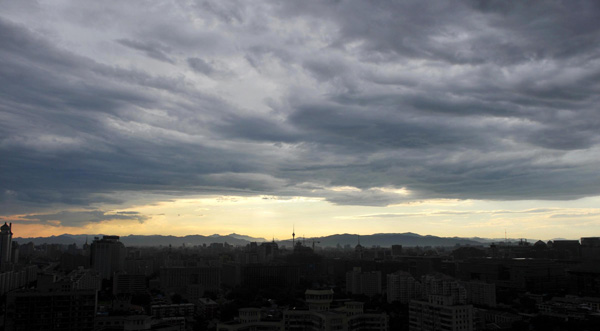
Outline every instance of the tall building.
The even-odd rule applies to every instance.
[[[6,223],[0,227],[0,268],[4,269],[6,265],[10,263],[12,254],[11,255],[12,245],[12,223],[8,224]]]
[[[12,242],[11,252],[11,256],[10,261],[13,263],[19,263],[19,257],[20,247],[18,243],[18,242],[14,241],[16,242]]]
[[[101,239],[96,238],[91,245],[91,267],[100,274],[103,279],[110,279],[115,272],[119,272],[124,270],[124,263],[126,255],[125,246],[119,240],[119,236],[105,236]]]
[[[600,237],[586,237],[581,239],[581,253],[583,260],[600,260]]]
[[[392,245],[391,248],[391,252],[392,256],[401,256],[402,254],[402,245]]]
[[[408,304],[412,298],[413,299],[420,297],[421,291],[420,287],[420,283],[412,277],[412,275],[403,271],[400,271],[387,275],[387,300],[389,304],[395,301],[398,301],[403,304]]]
[[[258,259],[259,263],[265,263],[272,262],[278,257],[279,253],[278,245],[274,241],[272,242],[268,242],[262,243],[257,247],[258,255]]]

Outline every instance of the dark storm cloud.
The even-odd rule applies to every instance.
[[[87,205],[116,203],[126,198],[118,192],[181,194],[225,194],[325,197],[331,203],[380,206],[432,198],[511,200],[532,199],[573,199],[600,194],[600,173],[596,164],[600,153],[600,7],[595,1],[533,2],[476,1],[436,2],[414,1],[377,2],[351,1],[256,2],[252,4],[216,1],[199,4],[147,5],[113,2],[104,6],[80,6],[75,2],[39,10],[25,4],[5,6],[0,18],[0,199],[4,214],[58,205]],[[57,23],[50,18],[65,16],[65,22]],[[404,188],[409,194],[397,194],[393,189]]]
[[[220,101],[189,92],[180,87],[176,93],[196,102],[191,109],[168,109],[174,107],[153,95],[156,89],[174,94],[178,84],[138,72],[106,67],[92,61],[56,49],[28,32],[22,27],[2,20],[1,36],[4,47],[0,54],[5,65],[1,77],[3,89],[1,135],[5,158],[0,166],[2,170],[3,201],[19,201],[46,204],[55,202],[84,205],[93,202],[107,202],[88,195],[95,192],[108,192],[116,190],[177,189],[187,190],[201,183],[190,175],[226,171],[252,171],[251,162],[239,160],[244,154],[206,146],[194,138],[194,133],[201,129],[204,117],[210,117],[202,108],[223,107]],[[140,111],[138,107],[150,106],[172,111],[172,115],[186,117],[186,123],[172,119],[173,123]],[[121,122],[123,129],[109,126]],[[62,66],[64,70],[54,71],[54,66]],[[18,51],[18,58],[11,51]],[[139,135],[133,132],[137,126]]]

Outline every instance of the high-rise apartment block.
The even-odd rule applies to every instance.
[[[397,301],[403,304],[408,304],[413,299],[420,297],[421,291],[421,284],[410,274],[403,271],[399,271],[388,275],[387,276],[387,301],[390,303]]]
[[[103,236],[103,239],[96,238],[91,245],[91,265],[92,269],[98,272],[103,279],[108,279],[112,278],[114,273],[119,272],[124,270],[124,263],[126,255],[125,246],[119,240],[119,236]]]
[[[7,270],[7,265],[11,263],[12,251],[12,223],[8,224],[6,223],[0,227],[0,269]]]
[[[449,277],[441,275],[427,275],[422,278],[422,299],[418,300],[411,300],[409,306],[409,330],[414,331],[436,331],[440,330],[457,331],[470,331],[474,330],[473,316],[473,306],[466,304],[467,297],[465,288],[457,281]]]

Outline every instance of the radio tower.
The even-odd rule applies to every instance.
[[[294,250],[295,246],[295,225],[293,225],[293,234],[292,232],[293,240],[293,245],[292,247]]]

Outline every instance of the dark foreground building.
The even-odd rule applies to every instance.
[[[45,292],[28,290],[24,291],[9,292],[7,302],[6,330],[23,331],[48,331],[52,330],[61,331],[78,331],[93,330],[94,326],[94,317],[96,313],[96,290],[49,291]]]

